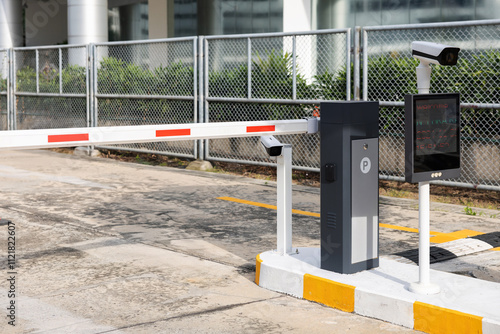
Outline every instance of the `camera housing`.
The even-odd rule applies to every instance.
[[[424,62],[428,63],[441,65],[448,66],[453,66],[457,64],[458,54],[461,48],[436,43],[421,41],[414,41],[411,45],[412,51],[412,55],[416,58]]]
[[[272,157],[280,156],[282,153],[283,144],[282,144],[273,136],[261,136],[260,141],[262,145],[265,149],[268,154]]]

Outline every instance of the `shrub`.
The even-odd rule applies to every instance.
[[[431,83],[431,93],[460,92],[461,103],[498,103],[498,96],[500,92],[500,51],[494,50],[487,50],[468,57],[466,56],[459,58],[457,65],[453,67],[439,66],[432,66]],[[368,78],[369,82],[368,98],[372,100],[395,101],[403,101],[406,94],[417,94],[416,73],[415,69],[419,62],[415,59],[406,57],[389,57],[382,55],[369,60]],[[498,109],[468,109],[462,110],[462,130],[474,139],[486,137],[499,139],[500,113]],[[384,129],[391,127],[395,122],[402,122],[401,109],[381,107],[380,112],[381,123]]]
[[[347,98],[346,92],[347,84],[347,72],[345,66],[337,73],[331,73],[327,71],[314,77],[313,88],[315,92],[315,98],[323,100],[346,100]],[[351,68],[351,82],[353,82],[353,72]]]
[[[0,92],[4,92],[7,91],[7,78],[0,78]]]
[[[22,92],[36,92],[36,73],[34,69],[28,66],[23,68],[19,69],[16,74],[16,90]]]
[[[293,59],[291,54],[273,51],[265,56],[258,55],[252,60],[251,87],[251,97],[257,99],[280,100],[291,100],[293,96]],[[237,105],[228,103],[212,103],[210,107],[211,121],[236,121],[274,119],[292,119],[312,115],[314,105],[307,104],[256,103],[251,105],[247,104],[244,109]],[[298,70],[295,74],[296,92],[296,100],[317,100],[322,99],[345,100],[346,72],[344,68],[336,74],[326,72],[315,76],[310,84]],[[248,69],[246,64],[229,70],[212,71],[209,76],[209,96],[220,97],[246,98],[248,93]]]
[[[62,89],[63,93],[86,94],[86,68],[78,65],[71,65],[63,69],[62,76],[62,81],[63,85]]]
[[[151,83],[154,77],[153,73],[147,69],[143,69],[137,65],[125,62],[120,59],[112,57],[107,57],[102,60],[98,69],[98,92],[102,94],[122,94],[142,95],[151,94],[152,87]]]
[[[192,96],[194,93],[193,89],[194,81],[193,77],[194,75],[194,70],[192,66],[186,66],[180,61],[165,67],[161,66],[154,70],[154,85],[152,93],[156,95]],[[196,90],[198,87],[194,87]]]

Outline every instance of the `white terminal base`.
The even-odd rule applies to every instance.
[[[275,251],[268,251],[257,255],[256,282],[261,287],[324,304],[331,307],[430,333],[500,333],[500,283],[496,283],[431,269],[432,281],[439,283],[440,294],[431,294],[413,293],[408,290],[409,283],[417,280],[419,276],[419,266],[398,262],[381,256],[379,267],[349,275],[336,273],[320,269],[320,248],[298,248],[294,247],[291,255],[280,255]]]
[[[441,290],[439,286],[435,284],[429,283],[425,283],[415,282],[407,286],[407,289],[411,292],[426,295],[438,294]]]

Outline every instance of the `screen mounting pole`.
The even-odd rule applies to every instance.
[[[408,288],[411,291],[416,293],[428,295],[432,294],[436,294],[440,292],[440,286],[430,283],[430,185],[429,181],[418,182],[419,200],[419,281],[416,283],[411,283]],[[429,64],[420,60],[420,65],[416,68],[417,76],[418,94],[429,94],[431,68]]]

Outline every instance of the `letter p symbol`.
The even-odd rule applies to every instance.
[[[368,157],[364,157],[361,161],[360,166],[360,170],[361,168],[362,173],[366,174],[370,171],[371,167],[371,162],[369,158]]]

